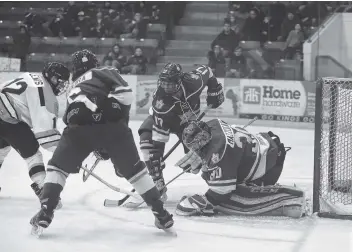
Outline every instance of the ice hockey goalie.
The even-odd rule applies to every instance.
[[[183,196],[177,207],[176,214],[185,216],[202,215],[213,215],[217,213],[252,216],[256,215],[301,217],[303,213],[305,204],[304,192],[298,188],[278,185],[277,182],[281,174],[287,151],[291,148],[283,146],[279,137],[271,132],[252,134],[240,127],[232,126],[219,119],[214,119],[208,122],[196,121],[191,121],[184,130],[182,138],[184,145],[191,150],[176,164],[183,169],[187,169],[196,174],[201,170],[202,176],[209,188],[205,195]]]

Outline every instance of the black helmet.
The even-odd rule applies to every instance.
[[[80,76],[89,70],[93,68],[99,67],[98,66],[98,62],[97,58],[95,54],[88,50],[84,49],[85,50],[77,51],[72,55],[73,71],[72,80],[74,81]]]
[[[158,86],[162,88],[167,94],[173,94],[177,92],[179,90],[181,83],[182,68],[179,64],[171,63],[167,63],[159,75],[158,84]]]
[[[69,70],[66,66],[61,63],[55,62],[50,62],[45,65],[45,66],[42,72],[42,74],[45,79],[50,85],[54,94],[57,96],[65,92],[69,84],[70,71]]]
[[[193,120],[189,122],[188,122],[187,126],[184,129],[182,135],[182,140],[184,144],[187,148],[196,152],[200,151],[201,147],[202,148],[211,141],[212,136],[210,127],[204,122],[202,121],[197,121]]]

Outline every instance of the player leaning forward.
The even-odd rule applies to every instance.
[[[32,226],[46,228],[50,225],[54,216],[54,210],[69,173],[79,173],[79,167],[84,159],[93,151],[100,149],[104,149],[111,159],[117,175],[125,177],[133,186],[151,208],[156,219],[155,223],[158,228],[170,228],[173,224],[172,215],[165,210],[158,191],[148,173],[144,163],[140,160],[131,130],[127,124],[127,111],[132,101],[132,93],[131,89],[115,68],[98,68],[98,62],[96,56],[88,50],[84,50],[73,53],[73,88],[68,95],[68,107],[63,120],[67,125],[63,132],[57,148],[47,166],[47,174],[41,197],[42,208],[31,220]]]
[[[195,120],[200,112],[200,96],[203,90],[207,87],[207,105],[213,108],[219,107],[224,102],[224,95],[221,83],[219,83],[209,67],[205,66],[201,66],[189,73],[183,73],[180,64],[168,63],[162,70],[159,76],[157,89],[153,95],[153,99],[151,113],[145,120],[139,129],[140,141],[140,148],[149,171],[158,188],[164,193],[166,192],[165,183],[162,172],[165,166],[162,161],[165,145],[169,140],[169,134],[174,133],[181,139],[182,131],[188,121]]]
[[[304,192],[294,187],[283,186],[276,184],[281,174],[286,154],[290,148],[283,146],[278,136],[270,132],[266,133],[252,134],[242,128],[230,125],[217,118],[207,122],[193,121],[184,129],[182,138],[183,142],[191,151],[176,164],[184,169],[191,166],[193,174],[202,170],[202,177],[210,187],[204,195],[184,196],[177,207],[176,214],[189,216],[196,215],[211,215],[219,212],[227,214],[248,215],[263,215],[280,216],[301,217],[305,206]]]
[[[42,74],[24,73],[12,80],[4,83],[0,85],[0,167],[10,150],[11,145],[27,163],[30,178],[34,182],[30,185],[38,197],[40,195],[46,175],[42,155],[39,149],[40,145],[49,151],[53,151],[60,138],[60,134],[56,127],[56,118],[62,116],[65,106],[59,106],[59,102],[57,98],[65,98],[65,95],[60,96],[67,89],[70,74],[69,69],[62,64],[55,62],[51,62],[44,67]]]

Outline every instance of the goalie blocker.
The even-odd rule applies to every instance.
[[[213,215],[219,212],[226,214],[251,215],[287,216],[297,218],[301,217],[304,211],[305,201],[304,192],[296,187],[289,187],[276,184],[282,171],[286,153],[290,148],[285,148],[279,137],[271,132],[265,133],[252,134],[242,128],[230,125],[218,119],[206,122],[193,121],[183,130],[183,142],[191,151],[176,164],[183,169],[191,168],[191,173],[197,173],[202,169],[202,177],[210,187],[204,195],[184,196],[177,206],[176,214],[185,216],[202,215]]]

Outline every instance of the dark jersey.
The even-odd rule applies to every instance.
[[[188,121],[196,118],[200,111],[200,95],[206,86],[210,89],[216,88],[220,85],[209,67],[205,66],[201,66],[190,73],[185,73],[182,78],[182,83],[179,92],[175,95],[166,95],[163,89],[158,88],[154,94],[152,104],[152,114],[154,121],[152,132],[152,140],[160,142],[168,142],[170,133],[175,133],[177,134],[182,132],[183,126]]]
[[[208,147],[203,154],[203,159],[206,165],[207,169],[203,169],[202,176],[209,186],[207,194],[216,200],[221,202],[230,197],[232,191],[236,190],[236,184],[242,182],[254,180],[264,175],[266,168],[266,154],[269,147],[269,142],[260,134],[253,135],[242,128],[230,125],[219,119],[214,119],[206,123],[211,127],[212,135],[211,142],[207,145]]]
[[[132,90],[124,79],[120,75],[116,68],[106,67],[100,68],[91,69],[81,76],[73,83],[73,87],[68,96],[68,108],[64,116],[64,122],[69,124],[70,119],[75,115],[82,115],[74,118],[78,118],[75,123],[80,124],[105,122],[110,119],[114,120],[117,114],[122,113],[123,117],[128,117],[129,112],[133,97],[132,96]]]

